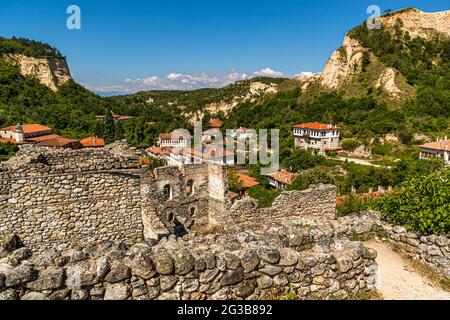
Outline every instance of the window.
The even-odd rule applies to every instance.
[[[191,208],[190,211],[191,217],[195,216],[195,210],[196,212],[195,208]]]
[[[186,185],[186,194],[189,196],[193,194],[194,192],[194,184],[193,180],[189,180]]]
[[[173,213],[169,213],[168,216],[168,221],[170,222],[174,222],[175,218],[174,214]]]
[[[166,185],[165,187],[164,185],[163,192],[165,201],[171,200],[172,198],[172,191],[170,185]]]

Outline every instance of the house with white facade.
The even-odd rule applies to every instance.
[[[322,155],[326,151],[337,151],[342,150],[340,143],[340,136],[341,130],[338,126],[330,124],[316,123],[306,123],[302,124],[296,125],[295,124],[294,129],[295,147],[305,149],[317,149]]]
[[[257,131],[253,129],[251,129],[240,127],[242,128],[233,129],[231,132],[230,136],[234,139],[238,140],[239,139],[243,139],[243,140],[252,138],[257,137]]]
[[[437,141],[419,146],[420,152],[420,159],[443,159],[446,165],[450,165],[450,140],[447,139],[441,140],[438,139]]]
[[[52,130],[49,127],[38,124],[26,124],[22,125],[18,124],[15,126],[11,126],[4,128],[0,128],[0,139],[11,142],[11,143],[15,143],[19,144],[28,142],[27,140],[39,137],[45,136],[49,136],[52,134]]]
[[[269,185],[275,188],[280,189],[284,189],[286,188],[294,182],[295,178],[299,175],[298,173],[294,173],[284,170],[281,171],[265,175],[268,177],[269,181]]]
[[[158,144],[159,148],[186,148],[191,147],[190,144],[191,136],[186,134],[185,135],[175,134],[175,132],[171,132],[173,133],[163,133],[159,135]]]

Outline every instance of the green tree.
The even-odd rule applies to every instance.
[[[427,235],[431,234],[442,235],[450,235],[450,168],[446,170],[430,174],[426,176],[416,177],[409,179],[401,185],[401,188],[394,194],[385,196],[381,198],[373,204],[373,208],[381,211],[386,219],[390,222],[396,225],[402,225],[413,231]]]
[[[116,141],[116,123],[111,111],[106,112],[105,123],[105,127],[104,125],[105,130],[104,134],[105,142],[108,144],[113,142]]]
[[[326,168],[320,167],[316,167],[306,172],[301,174],[293,181],[292,185],[289,186],[289,190],[304,190],[308,189],[311,185],[326,184],[335,184],[335,179],[331,172]]]

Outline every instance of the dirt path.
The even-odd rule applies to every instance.
[[[351,158],[341,157],[337,157],[339,158],[329,158],[332,159],[338,160],[344,162],[346,161],[361,165],[374,167],[379,168],[391,168],[389,167],[373,164],[369,161],[361,159]]]
[[[450,293],[445,291],[432,283],[414,270],[412,263],[393,250],[389,244],[375,241],[371,241],[364,244],[368,247],[374,249],[378,252],[378,256],[376,260],[379,266],[379,286],[378,290],[382,295],[385,300],[450,300]]]

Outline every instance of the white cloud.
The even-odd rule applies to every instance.
[[[262,69],[254,73],[254,75],[258,76],[267,77],[283,77],[284,75],[284,73],[282,72],[276,71],[272,69],[267,67],[267,68]]]
[[[184,75],[177,73],[170,73],[167,75],[167,79],[170,80],[177,80]]]
[[[187,74],[176,72],[172,72],[162,77],[154,75],[144,78],[128,78],[120,83],[112,85],[105,85],[85,84],[84,86],[90,90],[105,94],[111,93],[118,94],[128,94],[148,90],[190,90],[202,88],[220,88],[239,81],[251,79],[255,77],[280,77],[293,78],[301,76],[310,77],[315,74],[311,72],[304,72],[293,75],[289,75],[282,72],[273,70],[272,68],[267,67],[258,71],[250,73],[244,73],[234,69],[224,75],[207,73],[206,72]]]
[[[314,73],[309,71],[304,71],[302,72],[293,76],[296,78],[310,78],[316,75],[318,73]]]

